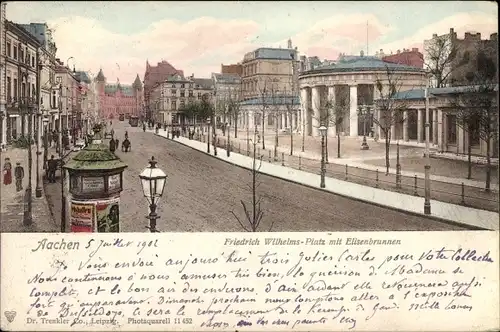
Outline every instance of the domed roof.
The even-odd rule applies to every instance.
[[[330,64],[318,67],[300,74],[302,75],[321,73],[349,72],[368,71],[384,71],[388,69],[393,71],[397,71],[424,72],[424,69],[416,67],[386,62],[376,57],[368,56],[350,56],[341,58],[336,64]]]
[[[105,77],[103,73],[102,68],[101,68],[95,79],[97,83],[98,82],[105,82]]]

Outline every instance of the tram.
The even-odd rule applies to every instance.
[[[133,116],[131,115],[129,119],[129,123],[131,127],[138,127],[139,121],[139,117],[135,116]]]

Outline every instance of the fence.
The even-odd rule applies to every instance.
[[[400,193],[423,197],[425,189],[425,180],[416,176],[408,176],[385,173],[385,167],[374,171],[346,165],[333,164],[327,163],[326,168],[326,176],[337,179]],[[498,192],[492,191],[488,193],[483,189],[462,184],[454,184],[431,179],[430,183],[431,193],[431,200],[434,200],[497,212],[499,211],[499,197]],[[267,152],[262,150],[260,144],[256,148],[256,155],[265,161],[312,173],[318,174],[318,184],[319,180],[321,161],[287,154],[281,152],[274,154],[274,146],[268,146]],[[230,151],[253,157],[253,144],[248,145],[240,140],[230,140]],[[216,147],[227,149],[227,137],[216,137]],[[194,138],[203,142],[207,141],[205,135],[195,135]],[[211,138],[211,150],[213,147],[213,142]]]

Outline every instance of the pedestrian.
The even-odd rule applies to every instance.
[[[58,141],[58,134],[55,129],[54,131],[53,129],[52,136],[52,140],[54,143],[55,145]],[[51,146],[52,148],[52,145]]]
[[[22,183],[24,176],[24,170],[20,162],[16,162],[16,166],[14,170],[16,181],[16,191],[18,192],[22,190],[23,188]]]
[[[57,160],[54,159],[54,155],[51,155],[51,159],[48,162],[48,173],[47,175],[49,183],[55,183],[55,174],[57,167]]]
[[[10,158],[5,158],[5,160],[3,168],[3,184],[6,185],[10,185],[12,182],[12,165],[10,161]]]
[[[117,137],[115,140],[115,149],[119,149],[119,140]]]
[[[128,139],[128,131],[125,131],[125,139]]]
[[[116,149],[116,143],[114,139],[111,139],[109,144],[109,148],[112,153],[114,153]]]

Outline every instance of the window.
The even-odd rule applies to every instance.
[[[56,92],[54,89],[52,92],[52,102],[51,104],[52,108],[56,108],[57,107]]]
[[[29,97],[31,96],[31,88],[30,83],[26,83],[27,92],[26,96]]]
[[[185,84],[181,84],[181,88],[184,89],[185,88]]]
[[[175,100],[171,102],[171,110],[175,111],[177,109],[176,105],[176,101]]]
[[[193,97],[193,91],[191,90],[189,90],[189,97]]]
[[[11,100],[12,94],[11,77],[7,77],[7,92],[6,90],[7,97],[7,101],[10,102]]]
[[[24,51],[22,47],[19,50],[19,61],[24,62],[25,62],[24,53]]]
[[[176,89],[172,89],[171,91],[171,95],[174,96],[178,95],[177,94],[177,90]]]
[[[180,100],[180,106],[182,109],[185,105],[185,100]]]
[[[26,97],[26,83],[24,82],[22,82],[21,87],[21,97]]]
[[[32,92],[33,96],[36,96],[36,91],[35,84],[32,84]]]
[[[11,41],[9,40],[7,40],[6,47],[7,56],[10,57],[11,57]]]
[[[13,83],[14,99],[17,99],[18,97],[18,79],[16,78],[14,78]]]
[[[171,88],[176,88],[176,86],[177,85],[173,84],[172,83]]]
[[[202,95],[202,93],[200,92],[198,92],[198,99],[201,99]]]
[[[32,64],[32,67],[35,67],[35,56],[32,56],[31,60]]]
[[[185,90],[180,90],[180,97],[185,97]]]
[[[17,46],[13,46],[13,57],[16,61],[17,59]]]
[[[274,125],[274,117],[272,116],[268,116],[268,125],[270,126]]]

